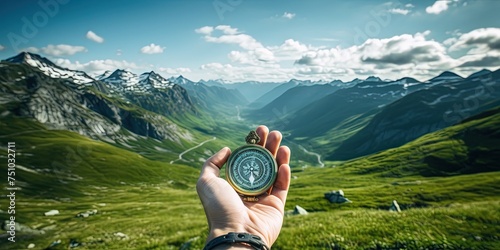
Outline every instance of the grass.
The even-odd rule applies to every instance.
[[[500,249],[500,175],[496,159],[498,124],[498,112],[422,137],[401,147],[343,163],[328,163],[326,168],[294,168],[286,210],[292,210],[297,204],[309,211],[309,216],[285,216],[283,231],[272,249]],[[6,153],[5,146],[9,140],[16,140],[17,164],[38,171],[34,173],[18,168],[16,172],[16,184],[23,189],[16,193],[16,222],[46,232],[42,236],[18,232],[15,243],[2,243],[2,249],[24,249],[32,242],[39,250],[60,239],[62,243],[52,249],[67,249],[71,239],[84,243],[79,249],[202,249],[209,228],[195,190],[200,163],[185,166],[152,159],[109,144],[89,139],[72,132],[47,130],[37,123],[9,118],[9,125],[2,120],[0,128],[4,136],[0,136],[0,159],[5,160]],[[222,138],[185,156],[191,158],[203,155],[205,150],[214,151],[227,141],[240,141],[246,127],[240,124],[238,131],[231,131],[229,125],[214,128],[214,135]],[[324,192],[341,189],[352,203],[330,204],[324,197]],[[7,220],[7,200],[4,196],[0,201],[0,220]],[[393,200],[397,200],[402,209],[401,214],[387,211]],[[87,218],[77,218],[76,213],[97,209],[98,213]],[[60,210],[60,215],[47,217],[42,214],[52,209]],[[6,164],[1,164],[0,171],[6,173]],[[136,145],[153,143],[144,139]],[[128,235],[122,240],[116,233]],[[0,183],[5,188],[6,182]]]
[[[499,239],[499,216],[500,202],[482,202],[466,204],[459,204],[447,207],[411,209],[399,213],[377,210],[356,209],[347,211],[327,212],[319,212],[304,216],[289,217],[285,221],[283,230],[273,249],[496,249],[500,246]]]

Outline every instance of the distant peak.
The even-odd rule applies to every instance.
[[[487,69],[483,69],[479,71],[474,73],[467,77],[469,78],[478,77],[483,75],[490,74],[493,72]]]
[[[450,71],[445,71],[438,76],[439,77],[458,77],[462,78],[462,77],[455,73]]]
[[[378,82],[382,81],[381,78],[374,76],[370,76],[364,81],[374,81]]]
[[[56,65],[49,60],[47,59],[46,58],[34,53],[24,51],[22,52],[21,52],[17,55],[13,57],[7,59],[6,61],[16,63],[25,63],[29,60],[34,60],[42,62],[48,64],[52,66],[53,64],[54,66]]]
[[[401,82],[403,81],[407,83],[415,83],[420,82],[414,78],[410,77],[403,77],[403,78],[396,80]]]
[[[462,79],[464,78],[455,73],[450,71],[444,71],[439,75],[429,80],[430,81],[450,80],[457,80]]]

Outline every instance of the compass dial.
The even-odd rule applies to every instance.
[[[235,150],[230,156],[226,170],[226,174],[228,181],[238,193],[250,196],[257,196],[267,191],[275,182],[277,174],[277,165],[275,160],[271,153],[266,149],[258,145],[246,145]]]

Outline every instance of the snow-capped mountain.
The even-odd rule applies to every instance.
[[[138,75],[132,72],[120,69],[117,69],[112,73],[108,76],[100,79],[102,81],[108,84],[110,88],[115,91],[122,92],[124,91],[129,92],[146,92],[152,89],[168,89],[172,88],[175,84],[158,74],[153,71],[144,73],[138,76]]]
[[[415,91],[425,88],[426,84],[420,83],[414,79],[410,78],[404,78],[394,81],[380,81],[380,79],[372,77],[372,81],[367,81],[358,79],[342,84],[337,84],[335,89],[329,88],[331,92],[314,101],[298,110],[293,114],[287,117],[287,121],[286,130],[292,131],[292,136],[319,136],[328,132],[331,128],[345,124],[346,119],[357,117],[361,117],[370,112],[378,112],[387,105]],[[319,88],[304,88],[302,95],[309,96],[308,91],[317,91]],[[277,106],[277,110],[281,110]]]
[[[346,140],[342,144],[328,159],[343,160],[372,153],[389,148],[399,146],[420,136],[455,124],[469,117],[500,105],[500,93],[495,90],[500,88],[500,70],[493,72],[484,70],[473,74],[465,79],[451,72],[445,72],[426,83],[424,88],[409,94],[389,104],[373,117],[369,124],[353,136]]]
[[[168,78],[168,80],[177,84],[181,85],[192,84],[196,83],[186,78],[182,75],[181,75],[177,77],[172,77]]]
[[[101,80],[106,78],[110,76],[113,72],[111,70],[107,70],[101,74],[97,74],[93,77],[97,80]]]
[[[60,67],[49,60],[36,54],[31,53],[27,52],[23,52],[15,56],[10,58],[4,61],[12,63],[21,63],[26,64],[38,69],[46,75],[52,78],[57,78],[64,79],[68,80],[77,85],[82,85],[91,86],[95,79],[91,77],[83,71],[78,71]]]
[[[123,70],[117,70],[101,81],[89,77],[86,73],[64,69],[56,65],[50,61],[37,55],[28,53],[22,53],[0,63],[0,99],[2,104],[10,103],[10,107],[15,107],[10,111],[21,117],[27,117],[32,118],[50,128],[70,130],[92,138],[119,139],[125,134],[124,129],[135,134],[161,140],[165,139],[177,142],[185,135],[191,139],[190,133],[185,133],[173,122],[168,119],[173,116],[179,117],[187,113],[195,113],[196,111],[185,89],[162,78],[153,72],[146,73],[140,76]]]
[[[165,89],[171,88],[176,84],[164,78],[160,75],[156,73],[153,71],[150,72],[147,72],[140,75],[139,78],[139,83],[141,86],[145,86],[146,88]]]

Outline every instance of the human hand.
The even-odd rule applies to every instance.
[[[259,144],[269,150],[276,159],[279,167],[276,181],[269,195],[265,194],[259,197],[258,202],[250,202],[244,201],[225,179],[219,178],[220,169],[226,162],[231,153],[229,148],[225,147],[206,161],[202,168],[200,176],[197,183],[197,191],[204,208],[210,231],[207,240],[207,242],[219,236],[224,235],[230,232],[244,232],[259,236],[266,244],[269,248],[275,242],[280,232],[282,225],[284,213],[284,208],[289,188],[291,174],[289,164],[290,154],[290,149],[285,146],[280,146],[282,136],[279,131],[274,131],[270,132],[266,126],[259,126],[256,131],[260,138]]]

